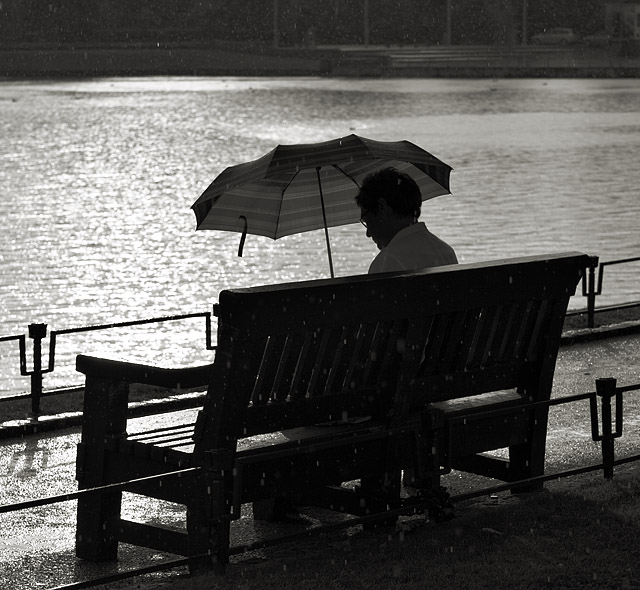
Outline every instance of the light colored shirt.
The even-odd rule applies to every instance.
[[[390,272],[405,270],[411,270],[453,264],[458,262],[455,252],[451,246],[429,231],[424,222],[417,222],[399,231],[391,240],[378,254],[371,264],[368,273]]]

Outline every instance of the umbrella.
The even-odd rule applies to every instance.
[[[449,178],[452,168],[423,149],[408,141],[376,141],[352,134],[348,136],[319,143],[280,145],[258,159],[226,168],[209,186],[192,206],[197,220],[197,230],[203,229],[242,232],[239,256],[247,233],[278,239],[285,236],[324,228],[331,276],[334,276],[328,228],[357,222],[361,216],[354,199],[361,182],[369,173],[385,167],[393,167],[410,175],[417,183],[421,190],[423,201],[449,193]]]

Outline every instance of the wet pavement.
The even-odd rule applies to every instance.
[[[75,517],[76,501],[64,502],[0,515],[0,587],[4,590],[47,589],[162,562],[176,557],[153,551],[122,545],[117,563],[93,564],[76,559],[74,553]],[[75,454],[80,435],[79,427],[0,441],[0,504],[5,505],[30,499],[75,492]],[[640,384],[640,334],[634,333],[576,343],[561,347],[556,370],[553,397],[557,398],[594,390],[597,377],[616,377],[619,387]],[[547,460],[547,473],[601,462],[600,447],[591,440],[588,401],[552,407],[550,415]],[[616,441],[617,458],[640,453],[640,391],[632,391],[624,396],[624,436]],[[183,513],[174,507],[143,499],[131,499],[122,511],[130,516],[155,515],[156,520],[169,525],[183,522]],[[274,526],[255,522],[247,514],[232,526],[232,544],[245,543],[277,532],[292,532],[294,528],[277,531]],[[180,569],[122,582],[108,587],[150,589],[187,570]],[[145,429],[196,414],[194,409],[133,419],[131,429]],[[452,495],[466,491],[478,483],[468,475],[454,472],[442,479]],[[313,515],[306,515],[306,527],[313,519]]]

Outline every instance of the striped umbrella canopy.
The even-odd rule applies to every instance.
[[[425,150],[408,141],[376,141],[353,134],[324,142],[305,144],[280,145],[258,159],[226,168],[209,186],[191,207],[195,212],[198,230],[204,229],[239,232],[243,234],[239,255],[247,233],[278,239],[285,236],[324,228],[332,277],[334,276],[328,228],[358,222],[361,213],[355,202],[355,197],[364,178],[370,173],[385,167],[393,167],[410,175],[420,187],[423,201],[449,193],[449,179],[452,168]]]

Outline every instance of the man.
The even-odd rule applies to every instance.
[[[371,174],[365,178],[356,199],[357,204],[361,210],[361,222],[367,230],[366,235],[376,243],[380,251],[371,264],[368,272],[373,273],[408,270],[454,264],[458,262],[455,252],[451,246],[429,231],[423,222],[418,222],[421,210],[422,199],[419,187],[411,177],[392,168],[386,168]]]
[[[361,222],[366,228],[366,235],[374,241],[380,251],[369,267],[369,274],[375,273],[418,269],[459,263],[453,248],[428,230],[425,224],[418,221],[421,211],[422,196],[419,187],[411,177],[392,168],[386,168],[371,174],[365,178],[356,199],[357,204],[361,210]],[[415,480],[414,469],[408,469],[403,472],[403,484],[408,487],[422,488],[425,484]]]

